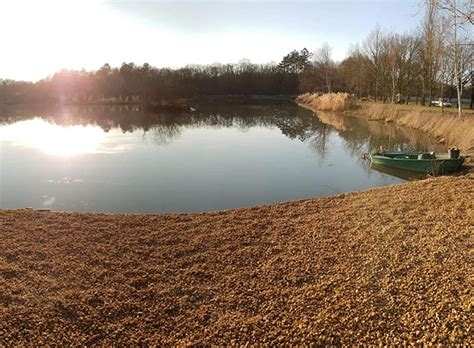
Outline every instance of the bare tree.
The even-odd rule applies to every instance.
[[[369,97],[370,91],[370,83],[367,77],[369,74],[368,68],[369,64],[367,56],[362,51],[358,44],[350,49],[348,57],[341,62],[338,67],[338,76],[340,80],[342,80],[344,90],[356,94],[358,98],[365,96]]]
[[[379,88],[381,76],[380,77],[381,69],[381,61],[382,39],[382,33],[379,25],[377,25],[368,36],[363,45],[366,54],[368,58],[369,70],[371,73],[371,79],[374,85],[374,95],[376,102],[379,95]]]
[[[317,69],[320,70],[324,78],[325,83],[326,87],[328,93],[331,93],[335,70],[335,63],[332,58],[332,49],[328,43],[323,43],[322,47],[316,50],[314,54],[314,63]]]
[[[443,49],[443,41],[440,34],[441,32],[440,20],[438,4],[438,0],[425,0],[426,12],[421,31],[420,62],[421,66],[420,75],[420,80],[422,88],[422,104],[424,104],[427,92],[430,99],[430,105],[433,97],[436,80],[440,66],[441,56]]]
[[[442,0],[438,2],[438,7],[443,10],[450,12],[454,12],[461,22],[469,22],[472,26],[474,23],[474,15],[473,4],[472,0],[457,0],[452,1],[446,0]]]
[[[471,1],[455,0],[431,0],[432,6],[445,14],[445,18],[449,24],[449,42],[446,46],[445,54],[452,56],[454,82],[457,94],[457,100],[458,116],[462,116],[462,98],[463,88],[469,79],[470,65],[472,58],[472,43],[469,42],[471,36],[472,14],[472,5]]]
[[[418,73],[419,67],[419,49],[421,43],[419,37],[413,34],[406,34],[399,37],[400,55],[399,61],[400,63],[400,79],[398,89],[401,96],[405,95],[408,102],[410,88],[414,83]]]

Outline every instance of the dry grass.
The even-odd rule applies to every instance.
[[[371,120],[378,120],[386,122],[392,122],[397,125],[417,129],[422,131],[436,138],[448,148],[455,146],[459,147],[464,154],[474,155],[474,111],[465,109],[463,117],[459,118],[454,109],[446,109],[443,114],[439,108],[414,105],[405,105],[381,103],[369,102],[357,102],[348,95],[340,93],[336,94],[320,95],[307,93],[299,96],[296,100],[301,106],[306,107],[316,112],[329,109],[330,104],[338,111],[343,111],[346,115],[367,118]]]
[[[311,93],[307,93],[297,97],[297,102],[299,103],[308,105],[317,110],[326,111],[343,111],[348,110],[355,107],[356,103],[354,99],[347,93],[333,93],[323,94]]]
[[[374,345],[403,346],[407,344],[473,346],[471,265],[474,179],[465,176],[432,179],[363,192],[236,210],[201,214],[159,215],[88,214],[35,212],[30,210],[0,211],[0,345],[13,346],[70,345],[74,346],[147,345],[233,345],[258,344],[275,346],[282,343],[305,345]]]
[[[351,111],[352,115],[367,117],[372,120],[381,120],[387,122],[392,122],[398,125],[409,127],[421,130],[437,138],[449,147],[453,146],[457,146],[462,149],[464,153],[474,153],[474,118],[472,113],[467,112],[465,116],[459,118],[456,114],[451,112],[443,113],[438,109],[432,108],[389,104],[377,103],[360,103],[356,110]]]

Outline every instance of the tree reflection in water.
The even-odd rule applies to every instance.
[[[162,113],[158,114],[145,112],[137,107],[119,106],[105,106],[33,107],[29,106],[19,107],[3,107],[0,111],[0,124],[9,124],[21,120],[39,116],[49,122],[63,126],[72,125],[95,125],[107,132],[114,128],[119,128],[123,133],[143,131],[143,138],[159,146],[167,145],[179,138],[183,130],[191,128],[236,128],[244,132],[254,127],[279,128],[286,137],[307,143],[313,151],[324,158],[332,132],[337,132],[344,140],[344,147],[352,154],[360,154],[373,151],[383,145],[388,151],[427,150],[440,150],[440,146],[435,141],[415,130],[377,122],[370,122],[364,119],[349,117],[336,113],[320,112],[316,115],[309,111],[299,107],[290,101],[274,103],[270,100],[262,103],[234,103],[230,101],[221,102],[215,101],[196,102],[196,112],[177,114]]]

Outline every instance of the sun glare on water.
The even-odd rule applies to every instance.
[[[107,141],[105,132],[98,127],[77,125],[69,126],[62,126],[50,123],[41,119],[34,119],[32,120],[21,121],[11,125],[0,127],[0,139],[2,142],[6,141],[22,147],[34,148],[46,154],[51,155],[67,157],[77,155],[108,152],[106,145]]]

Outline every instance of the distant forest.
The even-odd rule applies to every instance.
[[[97,71],[79,71],[63,70],[35,83],[7,80],[0,80],[0,103],[127,103],[143,103],[199,96],[220,95],[294,95],[306,92],[349,92],[357,97],[390,102],[403,102],[415,97],[423,104],[436,98],[461,96],[472,100],[474,92],[473,87],[474,74],[473,67],[472,19],[459,9],[442,7],[447,1],[425,1],[425,17],[419,28],[411,33],[401,34],[386,32],[377,26],[362,43],[351,48],[347,58],[340,62],[333,61],[330,45],[325,44],[314,52],[305,49],[289,52],[279,63],[255,64],[246,59],[234,64],[192,65],[177,69],[157,68],[147,64],[123,63],[119,68],[105,64]]]

